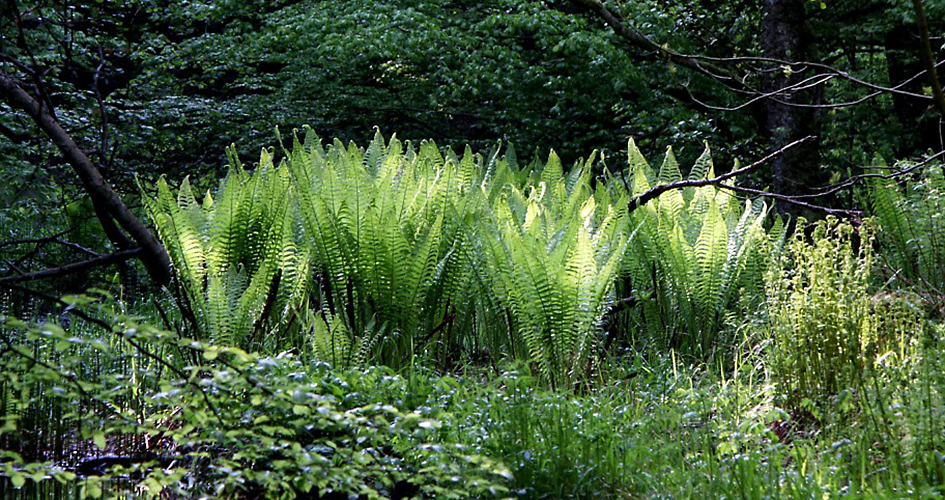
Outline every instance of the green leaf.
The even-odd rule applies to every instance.
[[[104,450],[107,445],[107,441],[104,432],[100,430],[95,430],[92,435],[93,443],[99,448]]]

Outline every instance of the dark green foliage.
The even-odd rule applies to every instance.
[[[881,228],[878,237],[886,250],[881,254],[890,279],[918,287],[929,293],[927,297],[930,304],[940,308],[943,304],[942,293],[945,288],[945,228],[939,215],[945,211],[945,177],[940,163],[935,163],[924,168],[912,176],[889,178],[895,172],[911,168],[912,163],[904,162],[895,168],[888,168],[882,158],[876,157],[873,162],[876,167],[875,176],[868,179],[868,189],[871,212],[875,215]]]
[[[71,483],[77,476],[60,465],[76,465],[70,452],[83,448],[93,456],[104,451],[134,458],[116,461],[133,468],[133,488],[144,496],[155,498],[164,492],[190,497],[212,495],[216,498],[292,498],[297,495],[337,493],[375,499],[408,496],[459,498],[501,496],[510,473],[499,463],[440,438],[438,414],[413,411],[382,396],[400,389],[402,382],[386,369],[335,374],[325,366],[305,365],[290,355],[270,357],[181,338],[126,317],[115,317],[108,332],[77,325],[71,334],[54,325],[34,326],[6,316],[3,326],[6,332],[23,332],[23,337],[8,337],[1,352],[0,388],[4,394],[24,394],[28,397],[3,409],[3,472],[19,487],[28,479]],[[61,411],[55,423],[63,434],[66,452],[30,457],[10,447],[9,436],[25,423],[24,432],[37,429],[21,416],[30,411]],[[78,483],[82,497],[98,498],[110,478],[125,475],[120,469]],[[118,369],[102,365],[118,356],[130,356],[137,361]],[[184,367],[173,353],[180,348],[200,361]],[[118,498],[126,492],[109,491]],[[49,352],[62,353],[56,359]]]

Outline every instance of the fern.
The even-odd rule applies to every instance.
[[[630,223],[635,229],[628,251],[628,257],[622,264],[622,273],[629,278],[635,295],[645,298],[640,318],[648,327],[649,335],[694,356],[706,356],[718,344],[723,312],[734,304],[739,295],[760,296],[762,271],[766,266],[767,237],[763,225],[768,208],[761,202],[748,202],[742,206],[727,192],[715,186],[670,190],[632,213]],[[654,182],[671,183],[682,179],[675,156],[669,148],[657,177],[631,140],[628,147],[629,170],[625,174],[626,184],[613,184],[610,189],[612,196],[638,196],[656,186]],[[688,179],[701,179],[714,175],[710,152],[707,147],[691,170]]]
[[[945,289],[945,228],[937,215],[945,208],[945,182],[939,164],[922,171],[921,176],[903,179],[886,178],[893,172],[879,156],[873,161],[879,175],[869,178],[868,191],[870,206],[882,229],[878,236],[886,249],[883,256],[891,278],[906,281],[924,288],[935,304],[940,307],[945,301],[941,298]]]
[[[511,185],[494,201],[482,240],[492,296],[511,311],[514,318],[514,336],[519,338],[544,379],[553,387],[568,387],[587,370],[602,318],[613,298],[613,284],[625,246],[626,226],[620,212],[609,205],[599,205],[589,185],[592,161],[577,164],[574,172],[565,179],[557,157],[552,154],[539,179],[534,179],[521,187]]]
[[[299,301],[309,279],[305,264],[294,252],[298,247],[291,200],[289,178],[285,168],[274,168],[270,153],[263,151],[258,168],[252,174],[246,173],[232,150],[228,151],[232,167],[213,198],[209,192],[199,204],[186,178],[174,198],[164,178],[158,181],[157,198],[146,198],[146,206],[169,253],[176,270],[184,299],[182,306],[188,308],[193,321],[193,336],[200,339],[250,348],[279,343],[268,335],[291,312],[290,301]]]
[[[593,367],[602,324],[615,295],[616,276],[628,276],[630,291],[645,298],[642,312],[650,331],[695,354],[704,354],[716,344],[722,313],[742,291],[758,289],[771,242],[762,225],[768,208],[762,202],[741,203],[726,192],[711,186],[669,192],[628,214],[628,201],[654,186],[684,178],[670,148],[657,175],[630,140],[628,148],[629,168],[618,177],[604,167],[601,179],[593,176],[604,164],[596,153],[566,170],[553,151],[545,163],[520,164],[512,147],[479,155],[467,147],[459,154],[426,141],[415,146],[378,133],[366,149],[336,141],[324,147],[310,129],[303,144],[296,137],[286,163],[278,166],[271,152],[264,150],[254,171],[247,171],[230,148],[230,170],[218,189],[199,200],[186,180],[174,194],[162,178],[155,197],[145,201],[177,269],[184,307],[191,310],[196,337],[256,349],[281,349],[305,346],[314,358],[343,366],[366,362],[401,366],[415,356],[439,356],[443,365],[458,361],[456,353],[484,350],[532,360],[544,380],[553,387],[569,387]],[[708,149],[689,173],[689,179],[714,175]]]
[[[396,366],[415,354],[414,349],[447,313],[447,308],[465,302],[459,295],[468,284],[461,279],[463,264],[455,260],[463,254],[455,251],[461,236],[462,223],[446,220],[445,213],[453,214],[461,221],[468,209],[475,209],[477,202],[466,200],[479,183],[476,156],[467,150],[462,161],[449,152],[445,158],[432,143],[422,143],[418,152],[392,137],[387,143],[379,133],[365,151],[335,142],[326,152],[297,144],[290,155],[290,171],[307,240],[315,250],[315,271],[320,277],[321,293],[329,304],[329,313],[343,319],[349,332],[378,337],[361,345],[371,345],[375,360]],[[448,264],[458,271],[456,277],[443,272]],[[443,285],[447,278],[453,279],[448,286]]]

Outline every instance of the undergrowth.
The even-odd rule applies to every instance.
[[[520,166],[512,150],[456,154],[379,137],[367,148],[298,142],[280,165],[267,150],[253,173],[232,157],[231,171],[216,191],[197,195],[185,181],[175,194],[163,180],[147,204],[177,268],[173,287],[127,310],[104,293],[61,299],[39,297],[61,318],[0,319],[0,497],[5,499],[90,498],[332,498],[712,499],[941,498],[945,492],[945,329],[935,318],[934,235],[902,240],[902,234],[875,233],[872,220],[856,226],[833,219],[806,225],[788,237],[782,220],[766,220],[767,206],[710,186],[671,192],[630,212],[629,200],[654,186],[683,179],[670,151],[656,174],[630,143],[630,170],[616,175],[596,155],[566,171],[553,153],[544,161]],[[915,218],[918,204],[937,202],[937,173],[910,195],[882,193],[876,207],[899,207]],[[911,262],[909,279],[925,283],[915,291],[877,269],[876,263]],[[707,151],[687,177],[695,180],[714,175]],[[879,221],[886,232],[908,223],[898,212]],[[900,189],[877,180],[872,189]],[[909,232],[925,226],[911,220]]]

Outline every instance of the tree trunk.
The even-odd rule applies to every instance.
[[[104,179],[101,174],[85,153],[53,117],[48,108],[28,94],[15,80],[0,73],[0,94],[5,102],[13,108],[25,111],[43,131],[52,140],[80,178],[86,191],[96,206],[102,210],[97,213],[106,227],[112,222],[106,218],[112,218],[131,238],[141,249],[141,259],[153,280],[161,285],[169,284],[171,277],[171,265],[169,257],[164,248],[149,229],[134,215],[119,196]]]
[[[762,27],[762,48],[766,58],[795,61],[815,61],[812,36],[806,23],[805,0],[763,0],[764,16]],[[765,115],[764,126],[773,150],[804,137],[811,135],[818,136],[820,132],[820,114],[816,109],[796,107],[791,104],[818,104],[822,102],[822,85],[808,89],[778,93],[773,99],[766,99],[764,107]],[[809,194],[812,187],[825,184],[827,175],[821,168],[820,161],[819,141],[814,140],[790,150],[773,161],[774,191],[779,194],[790,196]],[[805,75],[791,73],[802,69],[772,65],[763,81],[764,93],[776,92],[800,81]],[[790,210],[796,215],[810,216],[787,205],[780,205],[779,209],[782,213]]]

